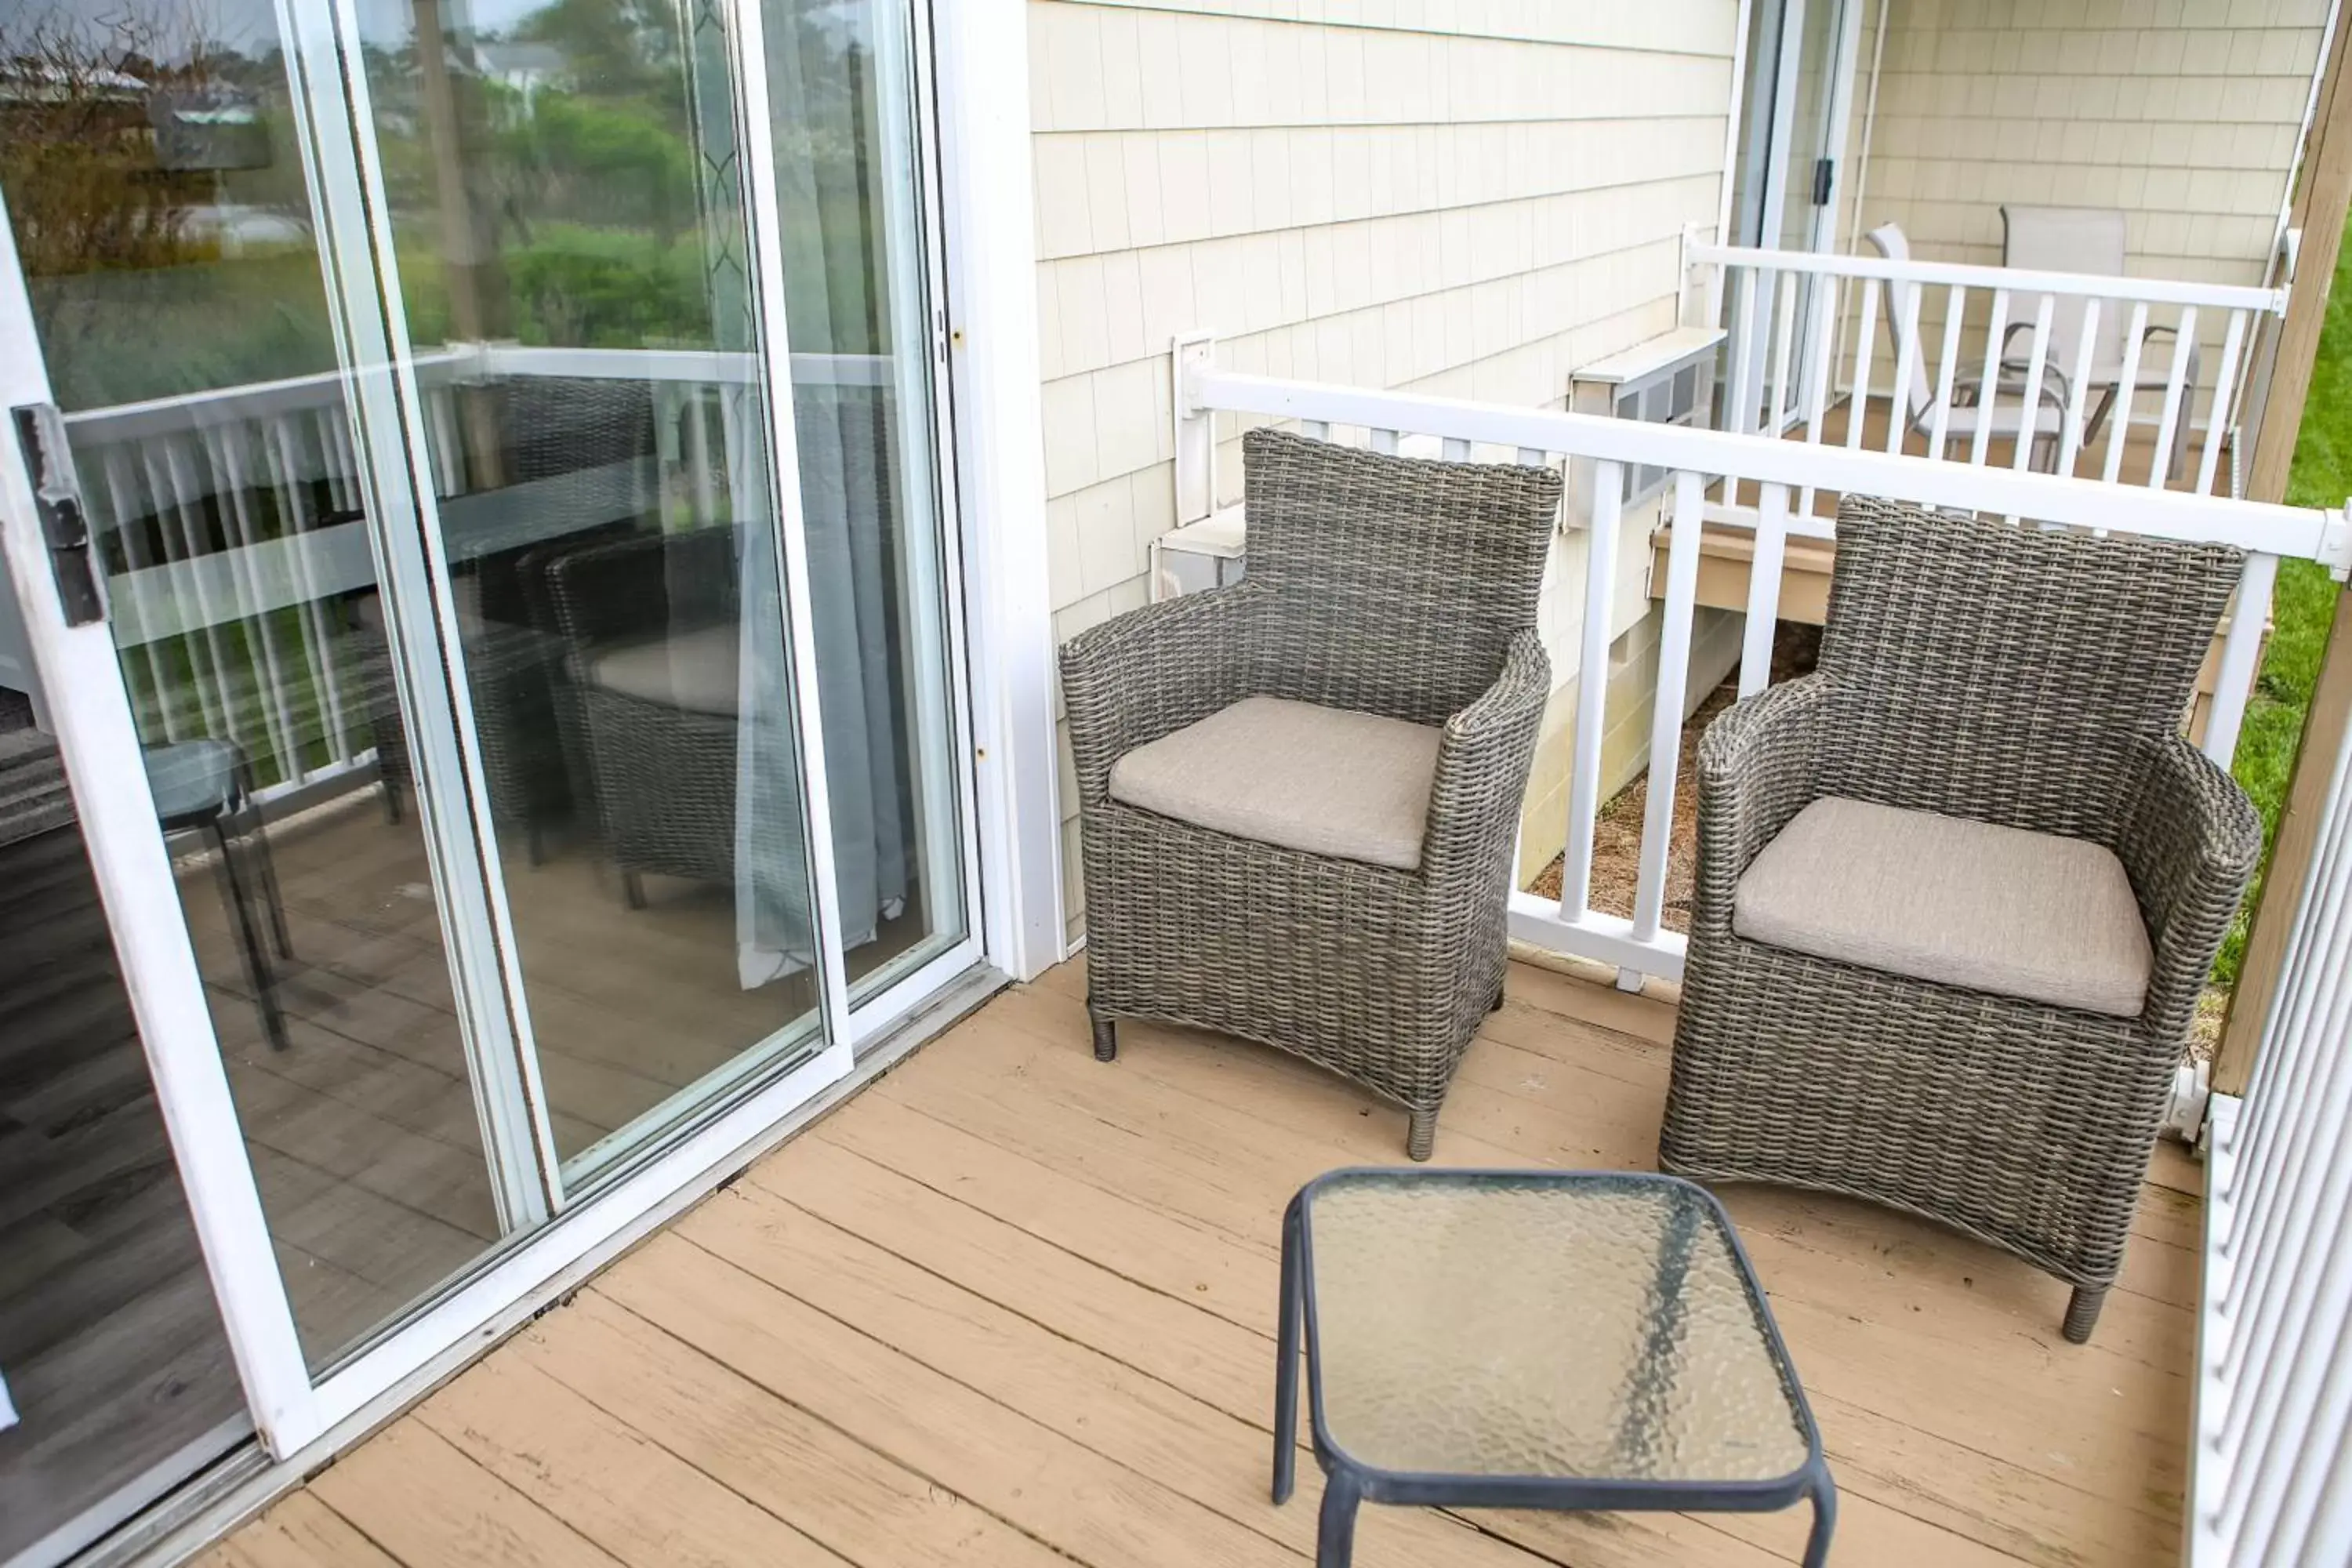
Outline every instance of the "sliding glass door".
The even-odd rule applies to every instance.
[[[941,353],[918,32],[907,6],[825,0],[211,0],[163,13],[89,0],[0,0],[0,180],[16,258],[0,252],[0,346],[12,347],[7,553],[78,791],[146,1046],[256,1420],[282,1450],[358,1407],[849,1065],[852,1048],[977,958],[950,489],[934,373]],[[88,552],[51,550],[59,514],[88,518]],[[105,618],[76,590],[82,560]]]

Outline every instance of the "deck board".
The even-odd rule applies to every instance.
[[[1286,1509],[1266,1502],[1279,1212],[1300,1181],[1334,1165],[1399,1158],[1402,1116],[1282,1054],[1178,1030],[1128,1026],[1117,1065],[1091,1060],[1076,963],[993,1002],[694,1211],[215,1552],[217,1566],[324,1561],[339,1527],[403,1564],[587,1562],[734,1563],[1294,1564],[1311,1559],[1316,1469]],[[2065,1288],[1991,1249],[1906,1217],[1820,1195],[1741,1188],[1726,1192],[1813,1398],[1842,1491],[1838,1562],[1921,1568],[2150,1563],[2176,1551],[2193,1333],[2197,1167],[2164,1155],[2151,1171],[2127,1271],[2090,1347],[2059,1340]],[[1664,1089],[1671,1006],[1516,965],[1508,1002],[1471,1052],[1440,1126],[1441,1163],[1639,1166],[1650,1158]],[[1368,1565],[1764,1568],[1798,1556],[1802,1516],[1580,1516],[1367,1510],[1357,1560]]]

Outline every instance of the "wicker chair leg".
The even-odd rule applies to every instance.
[[[633,910],[642,910],[647,907],[641,875],[635,871],[623,871],[622,883],[625,902],[627,908]]]
[[[1414,1162],[1426,1162],[1432,1157],[1438,1114],[1437,1107],[1411,1110],[1407,1141],[1407,1154]]]
[[[2090,1339],[2103,1306],[2107,1289],[2078,1286],[2073,1291],[2062,1327],[2063,1338],[2073,1343],[2086,1343]]]
[[[1114,1020],[1095,1011],[1090,1003],[1088,1008],[1094,1053],[1098,1061],[1108,1062],[1114,1060],[1117,1055],[1116,1024]]]
[[[1505,1004],[1506,998],[1505,987],[1498,984],[1489,1009],[1490,1014],[1501,1011]]]

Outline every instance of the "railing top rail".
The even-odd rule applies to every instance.
[[[2352,531],[2342,510],[2324,510],[2176,490],[2143,489],[2030,471],[1930,461],[1915,457],[1558,411],[1212,371],[1190,372],[1184,384],[1187,412],[1223,411],[1399,431],[1555,454],[1804,488],[1895,498],[1925,505],[2157,537],[2221,542],[2260,552],[2316,560],[2340,574],[2352,563]]]
[[[2000,289],[2015,293],[2044,293],[2228,310],[2242,309],[2284,316],[2288,290],[2279,289],[1931,261],[1914,258],[1899,261],[1878,258],[1695,243],[1686,253],[1692,263],[1924,284],[1956,285],[1988,290]]]
[[[758,378],[758,356],[740,350],[563,348],[495,343],[458,345],[420,353],[407,362],[424,385],[436,386],[468,379],[524,377],[747,384]],[[344,372],[329,371],[78,411],[65,416],[68,426],[93,440],[118,441],[184,432],[209,423],[259,419],[339,405],[344,393]],[[888,355],[797,353],[789,356],[795,385],[881,386],[892,384],[897,362]]]

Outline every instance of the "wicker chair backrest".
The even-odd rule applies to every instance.
[[[2116,536],[2103,538],[1941,513],[1874,499],[1847,497],[1839,509],[1836,561],[1819,668],[1829,693],[1819,773],[1822,793],[2108,842],[2123,819],[2137,773],[2135,741],[2178,731],[2244,557],[2234,548]]]
[[[1249,581],[1276,590],[1250,655],[1252,689],[1265,694],[1426,723],[1440,723],[1494,683],[1512,636],[1531,626],[1562,485],[1550,468],[1440,462],[1384,456],[1261,427],[1244,437]]]

